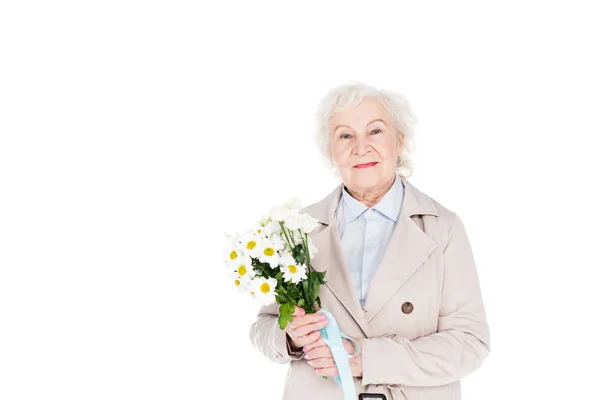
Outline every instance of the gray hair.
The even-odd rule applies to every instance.
[[[322,98],[319,103],[315,114],[316,120],[316,140],[320,151],[328,168],[334,168],[330,153],[329,120],[334,114],[344,109],[356,106],[366,97],[375,97],[391,115],[393,124],[397,131],[399,139],[403,139],[403,150],[397,162],[397,173],[405,177],[411,176],[414,170],[410,154],[414,148],[414,130],[417,120],[407,99],[403,94],[389,90],[379,89],[357,81],[352,82],[337,86],[329,90]]]

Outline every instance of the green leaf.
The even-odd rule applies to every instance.
[[[315,274],[316,272],[320,284],[324,284],[328,282],[324,280],[325,274],[326,276],[326,271],[321,272],[319,271],[315,271]]]
[[[308,274],[306,289],[304,289],[308,291],[308,299],[306,299],[308,304],[314,304],[319,294],[319,291],[322,279],[320,277],[318,272],[313,271]]]
[[[288,295],[289,293],[287,289],[286,289],[284,285],[280,285],[282,286],[279,286],[275,289],[279,291],[279,293],[284,293],[282,294]]]
[[[302,298],[298,301],[297,305],[301,308],[303,308],[305,304],[306,304],[304,299]]]
[[[300,264],[304,264],[306,260],[306,256],[305,251],[302,245],[301,244],[297,244],[292,250],[292,254],[295,260]]]
[[[277,294],[276,296],[276,300],[278,304],[282,304],[290,302],[290,301],[289,297],[281,294]]]
[[[308,305],[312,304],[309,297],[309,283],[308,279],[302,281],[303,296],[305,300]],[[310,278],[310,273],[309,276]]]
[[[294,304],[290,303],[284,303],[286,304],[281,304],[279,308],[279,313],[278,322],[281,330],[284,330],[287,325],[287,323],[291,322],[293,318],[292,315],[295,309]]]

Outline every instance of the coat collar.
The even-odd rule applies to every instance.
[[[400,176],[397,175],[393,184],[389,190],[384,195],[378,203],[372,207],[372,208],[395,223],[397,220],[403,198],[403,185]],[[353,221],[362,215],[368,208],[368,207],[351,196],[347,190],[343,188],[339,207],[343,207],[343,217],[345,224]]]
[[[404,177],[399,176],[404,184],[404,197],[401,211],[377,271],[370,285],[364,307],[360,305],[349,270],[346,264],[337,228],[336,211],[344,185],[340,184],[322,200],[301,210],[320,220],[320,226],[311,237],[318,251],[312,262],[314,269],[320,271],[327,271],[325,278],[327,286],[352,316],[365,335],[369,337],[369,323],[394,294],[434,251],[438,245],[412,220],[413,216],[430,214],[439,217],[438,211],[430,197],[419,190]]]
[[[439,216],[437,209],[429,196],[426,195],[409,182],[407,178],[398,175],[404,185],[404,198],[401,212],[410,217],[417,215],[429,214]],[[303,211],[318,219],[321,224],[330,225],[335,218],[335,213],[343,190],[344,184],[340,183],[333,191],[320,201],[310,206],[306,207]]]

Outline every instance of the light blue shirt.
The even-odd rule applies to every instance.
[[[401,179],[397,176],[394,184],[379,202],[371,208],[368,207],[352,197],[344,187],[337,210],[338,227],[344,256],[354,283],[355,290],[360,302],[363,307],[367,294],[369,285],[373,278],[378,268],[401,210],[404,194],[404,186]]]

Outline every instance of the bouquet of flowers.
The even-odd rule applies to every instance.
[[[279,306],[279,327],[283,330],[291,320],[296,305],[309,313],[315,313],[315,302],[321,308],[319,293],[320,285],[325,284],[325,272],[316,271],[312,269],[311,260],[317,252],[308,235],[318,226],[318,221],[307,214],[300,214],[300,201],[295,197],[290,202],[270,208],[268,219],[263,216],[254,228],[233,236],[227,235],[228,240],[224,256],[226,265],[230,271],[230,276],[237,290],[247,293],[262,304],[267,305],[277,302]]]

